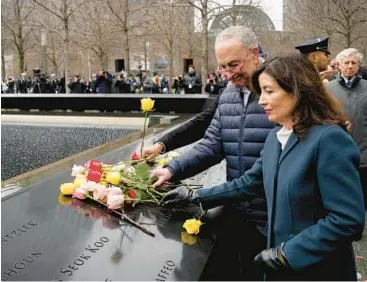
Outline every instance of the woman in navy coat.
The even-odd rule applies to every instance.
[[[315,68],[307,59],[300,55],[274,58],[262,66],[253,77],[253,86],[260,95],[259,103],[264,107],[270,121],[280,124],[271,131],[267,139],[261,156],[247,173],[238,179],[210,188],[205,188],[194,191],[181,187],[166,194],[164,201],[165,206],[185,206],[199,203],[205,209],[253,196],[262,187],[259,183],[264,184],[268,207],[267,248],[254,258],[257,263],[263,266],[268,280],[357,280],[352,241],[359,237],[364,227],[364,208],[362,190],[358,174],[359,156],[359,149],[346,131],[346,118],[339,104],[326,91]]]

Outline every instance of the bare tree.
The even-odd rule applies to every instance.
[[[52,33],[50,33],[50,44],[49,46],[50,52],[47,53],[47,56],[50,61],[51,61],[52,67],[53,72],[58,76],[59,74],[59,70],[60,64],[62,64],[63,55],[63,50],[59,48],[58,48],[60,40],[60,39],[56,34]]]
[[[356,42],[361,39],[366,38],[367,8],[367,0],[332,0],[337,12],[332,18],[332,22],[336,25],[336,33],[341,35],[344,39],[345,47],[349,47]],[[362,30],[364,32],[359,32]]]
[[[7,47],[8,42],[4,35],[4,32],[2,32],[1,41],[1,58],[2,74],[2,78],[5,79],[6,75],[6,69],[5,54],[5,50]]]
[[[201,74],[202,80],[204,79],[205,80],[207,76],[208,70],[208,37],[209,19],[210,13],[214,11],[209,8],[209,1],[211,0],[201,0],[197,1],[193,0],[188,0],[188,3],[199,11],[201,19],[201,25],[202,37],[201,48],[202,67]],[[204,89],[204,83],[202,83],[203,87]]]
[[[167,53],[168,57],[169,82],[172,83],[172,79],[174,75],[173,65],[174,55],[177,50],[177,45],[179,42],[179,37],[182,31],[181,12],[178,7],[176,7],[171,2],[164,5],[160,4],[154,6],[154,7],[151,11],[152,20],[154,23],[151,27],[151,35],[158,43],[162,45]]]
[[[11,42],[14,46],[18,56],[19,61],[18,68],[19,73],[22,73],[24,70],[24,64],[25,54],[28,48],[30,47],[28,43],[30,35],[32,30],[29,26],[28,19],[34,9],[29,5],[29,1],[25,0],[13,0],[11,1],[7,0],[2,2],[2,25],[6,27],[10,34]]]
[[[146,14],[146,5],[137,3],[137,1],[127,0],[121,1],[107,0],[107,5],[110,11],[118,22],[119,31],[122,32],[124,52],[125,66],[125,71],[130,74],[130,39],[134,30],[138,28],[143,26],[143,23],[147,21]]]
[[[88,0],[85,5],[84,9],[80,10],[77,17],[78,27],[77,34],[74,40],[75,45],[85,48],[92,51],[96,55],[100,62],[100,67],[104,69],[108,69],[107,62],[107,58],[109,51],[112,46],[117,45],[116,38],[117,34],[117,30],[116,26],[110,24],[115,21],[111,17],[110,9],[105,4],[105,3],[98,0]]]
[[[295,0],[286,7],[286,12],[292,24],[291,29],[304,37],[304,39],[321,35],[322,34],[327,35],[331,39],[338,39],[344,42],[344,47],[349,47],[352,45],[357,43],[361,38],[366,38],[367,18],[367,0],[308,0],[310,1]]]
[[[209,48],[209,23],[212,18],[216,16],[216,14],[222,10],[224,6],[220,3],[216,1],[212,0],[187,0],[189,5],[193,7],[198,11],[200,15],[201,31],[201,47],[202,69],[201,73],[202,79],[206,79],[208,71],[208,62],[209,54],[208,56]],[[205,85],[203,82],[203,87]]]
[[[189,57],[192,58],[194,54],[195,50],[195,29],[194,22],[190,16],[190,14],[193,12],[190,10],[194,9],[191,7],[182,7],[181,10],[184,15],[183,19],[182,20],[182,28],[181,39],[183,43],[187,46],[187,52]]]
[[[59,24],[62,28],[63,34],[64,52],[63,59],[65,82],[65,88],[68,93],[68,86],[67,88],[69,73],[69,54],[70,32],[70,23],[71,19],[74,14],[87,0],[34,0],[32,1],[56,18],[59,22]],[[45,26],[46,28],[51,29],[50,27]],[[53,30],[54,32],[58,32],[58,30]]]

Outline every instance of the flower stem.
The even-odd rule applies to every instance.
[[[145,116],[143,130],[143,135],[142,140],[140,153],[140,157],[144,157],[142,155],[144,145],[145,131],[146,127],[146,123],[148,115],[148,111],[145,111]]]
[[[115,210],[111,209],[108,209],[111,211],[121,216],[123,220],[127,221],[128,222],[134,226],[141,230],[147,234],[153,237],[155,237],[155,234],[138,223],[133,220],[124,213],[121,213]],[[85,196],[90,199],[97,202],[102,205],[108,208],[108,205],[104,203],[101,201],[95,199],[86,193]]]

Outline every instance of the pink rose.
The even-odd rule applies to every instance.
[[[72,195],[72,198],[76,198],[82,200],[86,199],[85,192],[86,194],[86,190],[82,188],[76,188]]]
[[[121,195],[108,195],[107,200],[107,204],[109,209],[119,209],[123,207],[124,201],[124,197],[121,193]]]
[[[108,195],[122,195],[122,192],[120,188],[118,187],[113,187],[115,186],[111,187],[107,189],[108,191]]]
[[[103,186],[96,186],[93,191],[93,198],[97,200],[103,200],[108,193],[108,189]]]

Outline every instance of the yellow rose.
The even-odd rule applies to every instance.
[[[185,231],[181,232],[181,239],[183,243],[190,245],[194,245],[198,240],[197,236],[189,234]]]
[[[60,194],[58,198],[59,203],[62,205],[71,205],[72,202],[72,198],[70,197],[65,197],[64,195]]]
[[[168,162],[168,158],[161,158],[163,159],[159,160],[158,165],[159,166],[163,166]]]
[[[107,182],[103,180],[99,182],[99,184],[104,186],[107,187]]]
[[[189,234],[198,234],[200,230],[200,225],[201,227],[202,223],[200,220],[193,219],[189,219],[188,221],[187,219],[183,225],[183,227],[187,232]]]
[[[77,187],[79,187],[83,184],[87,182],[87,177],[85,176],[79,176],[75,177],[74,181],[74,185]]]
[[[114,185],[118,185],[120,183],[121,175],[119,172],[107,172],[106,176],[106,180],[107,182],[112,184]]]
[[[72,195],[75,189],[76,189],[76,185],[75,187],[74,183],[63,183],[65,184],[61,184],[60,189],[61,194],[64,195]]]
[[[145,112],[150,111],[152,111],[154,106],[155,101],[149,98],[143,98],[145,99],[141,99],[141,110]]]

